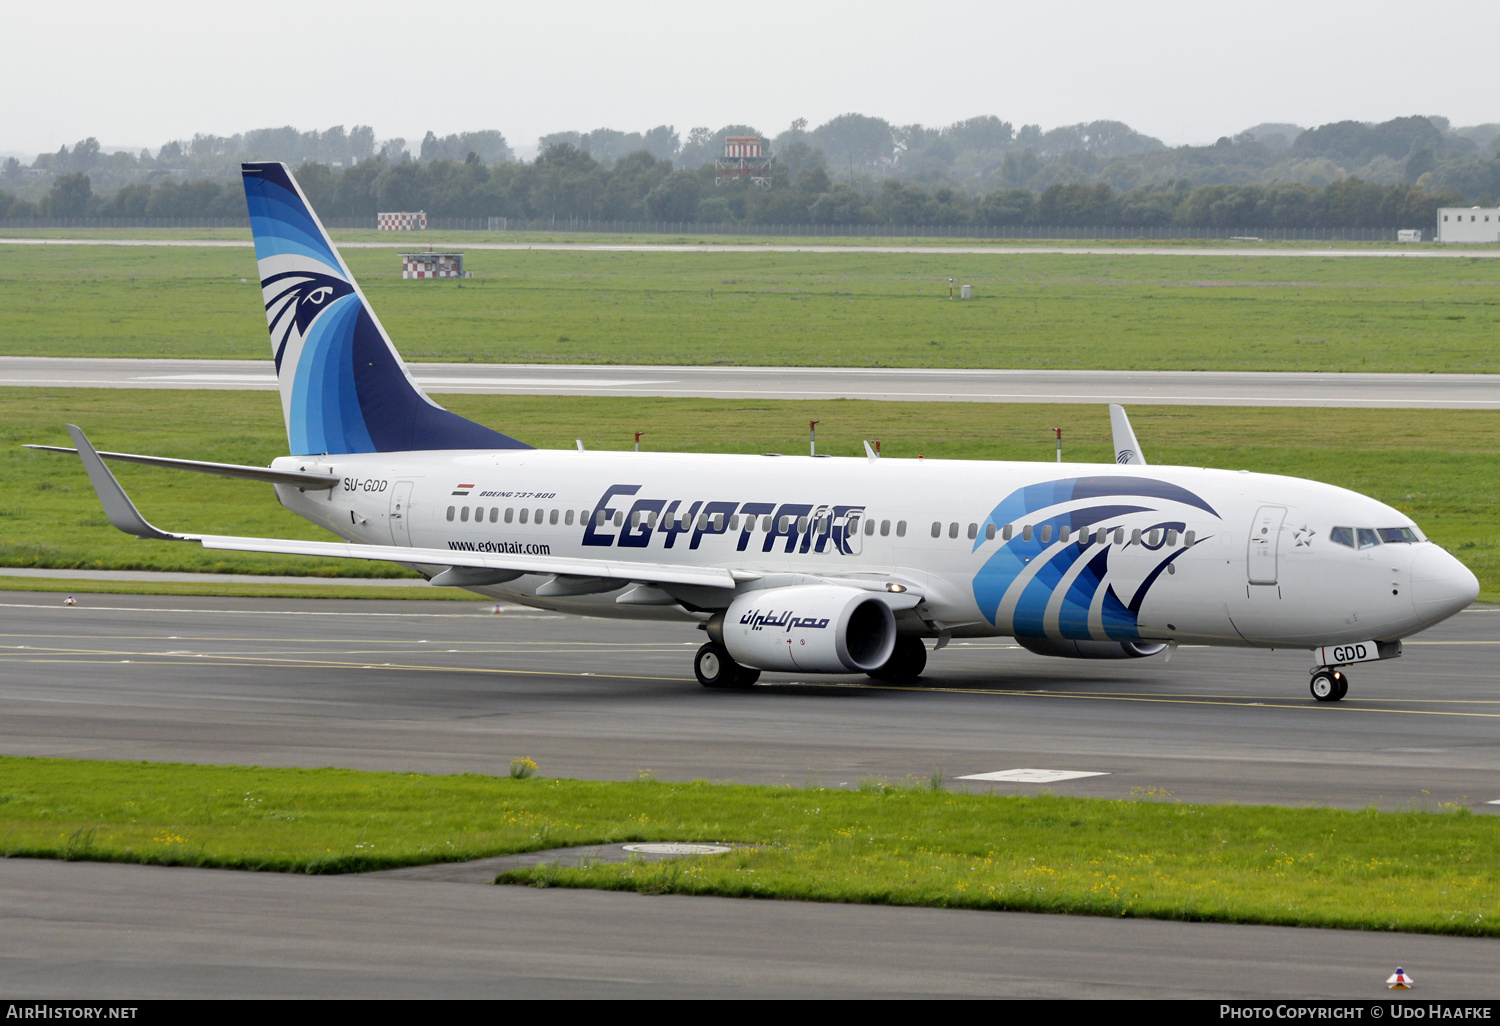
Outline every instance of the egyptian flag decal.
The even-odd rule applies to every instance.
[[[473,484],[458,484],[455,489],[451,494],[455,496],[467,496],[474,487],[477,487]]]

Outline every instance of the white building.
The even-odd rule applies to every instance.
[[[1436,240],[1441,243],[1489,243],[1500,242],[1500,208],[1439,208],[1437,212],[1437,231]]]

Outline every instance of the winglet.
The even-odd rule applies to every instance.
[[[864,441],[863,443],[867,461],[873,463],[879,458],[879,454],[877,450],[872,449],[868,441]]]
[[[79,427],[69,424],[67,428],[91,482],[111,523],[121,531],[138,537],[166,540],[189,540],[184,536],[164,532],[151,525],[139,512],[97,453]]]
[[[1146,465],[1146,461],[1141,453],[1140,448],[1126,412],[1122,406],[1111,403],[1109,407],[1111,420],[1116,463],[1122,465]]]

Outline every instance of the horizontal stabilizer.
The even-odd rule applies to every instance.
[[[111,452],[97,452],[96,455],[105,459],[170,469],[177,469],[228,477],[259,481],[275,484],[286,484],[308,489],[332,489],[339,481],[333,475],[296,471],[280,471],[269,468]],[[77,454],[79,449],[27,443],[24,447],[44,451]]]

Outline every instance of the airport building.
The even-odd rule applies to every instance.
[[[1439,208],[1437,212],[1437,231],[1436,240],[1441,243],[1489,243],[1500,242],[1500,208]]]

